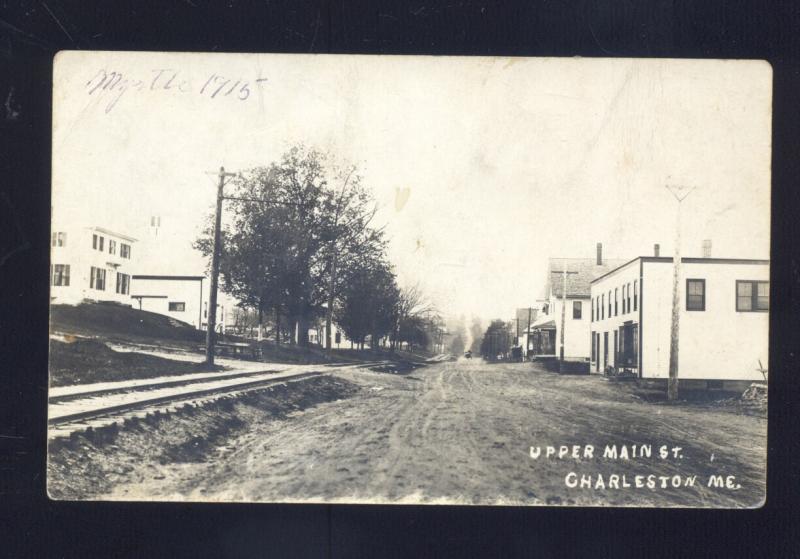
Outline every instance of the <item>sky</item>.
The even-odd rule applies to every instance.
[[[662,256],[673,254],[677,204],[666,185],[695,187],[682,204],[681,247],[685,256],[700,256],[702,240],[711,238],[715,257],[769,258],[772,68],[764,61],[635,60],[627,59],[114,53],[68,52],[57,56],[54,73],[53,222],[101,226],[139,238],[140,274],[202,274],[208,263],[190,247],[214,207],[218,167],[237,171],[271,163],[298,142],[330,153],[335,160],[356,165],[380,208],[374,223],[385,226],[390,241],[389,254],[401,285],[418,284],[443,315],[511,319],[516,307],[528,307],[543,295],[549,257],[594,257],[596,243],[603,242],[605,257],[626,259],[651,254],[653,243],[660,243]],[[149,226],[152,214],[162,217],[157,236]],[[123,77],[111,88],[111,71]]]

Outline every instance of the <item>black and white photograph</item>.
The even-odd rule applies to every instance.
[[[47,494],[54,500],[749,509],[764,506],[767,488],[772,120],[772,67],[762,60],[192,53],[61,51],[54,61],[53,83]]]

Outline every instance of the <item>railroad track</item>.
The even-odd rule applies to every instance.
[[[172,377],[155,382],[130,384],[116,383],[100,388],[89,387],[85,390],[61,390],[49,398],[48,427],[50,438],[64,437],[88,428],[99,428],[133,418],[140,418],[164,412],[168,413],[186,405],[195,405],[221,398],[261,389],[277,384],[300,381],[328,374],[334,370],[369,367],[385,363],[385,361],[367,363],[339,364],[335,367],[315,365],[294,367],[287,371],[237,372],[239,373],[193,375],[189,378]]]

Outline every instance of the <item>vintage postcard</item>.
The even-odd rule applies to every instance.
[[[766,499],[772,69],[764,61],[92,52],[61,52],[54,63],[48,447],[48,494],[55,500],[92,500],[756,508]]]

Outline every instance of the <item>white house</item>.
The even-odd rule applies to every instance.
[[[679,279],[680,299],[678,380],[710,382],[719,386],[720,382],[765,380],[760,369],[768,364],[769,287],[769,260],[705,258],[682,258]],[[672,257],[644,256],[632,260],[593,281],[591,287],[591,321],[592,371],[601,372],[610,368],[620,371],[629,371],[644,379],[669,379],[669,369],[673,274]]]
[[[561,357],[561,333],[563,328],[564,336],[563,359],[567,361],[589,361],[591,353],[590,338],[590,297],[592,280],[619,266],[624,261],[603,259],[602,244],[598,243],[596,259],[574,258],[550,258],[546,281],[544,304],[531,328],[530,351],[536,356]],[[566,305],[562,325],[562,306]]]
[[[132,279],[130,296],[133,301],[133,306],[137,309],[158,313],[190,324],[199,329],[203,328],[206,297],[204,291],[204,283],[205,277],[201,275],[133,275]]]
[[[56,225],[51,233],[50,294],[52,303],[77,304],[84,300],[101,301],[113,301],[130,305],[130,287],[131,277],[136,267],[134,248],[135,238],[100,227],[60,227]]]
[[[349,348],[351,343],[345,334],[334,321],[331,325],[331,339],[333,348],[337,349],[342,348]],[[318,327],[313,327],[309,329],[308,334],[310,343],[317,344],[326,349],[326,324],[324,318]]]

